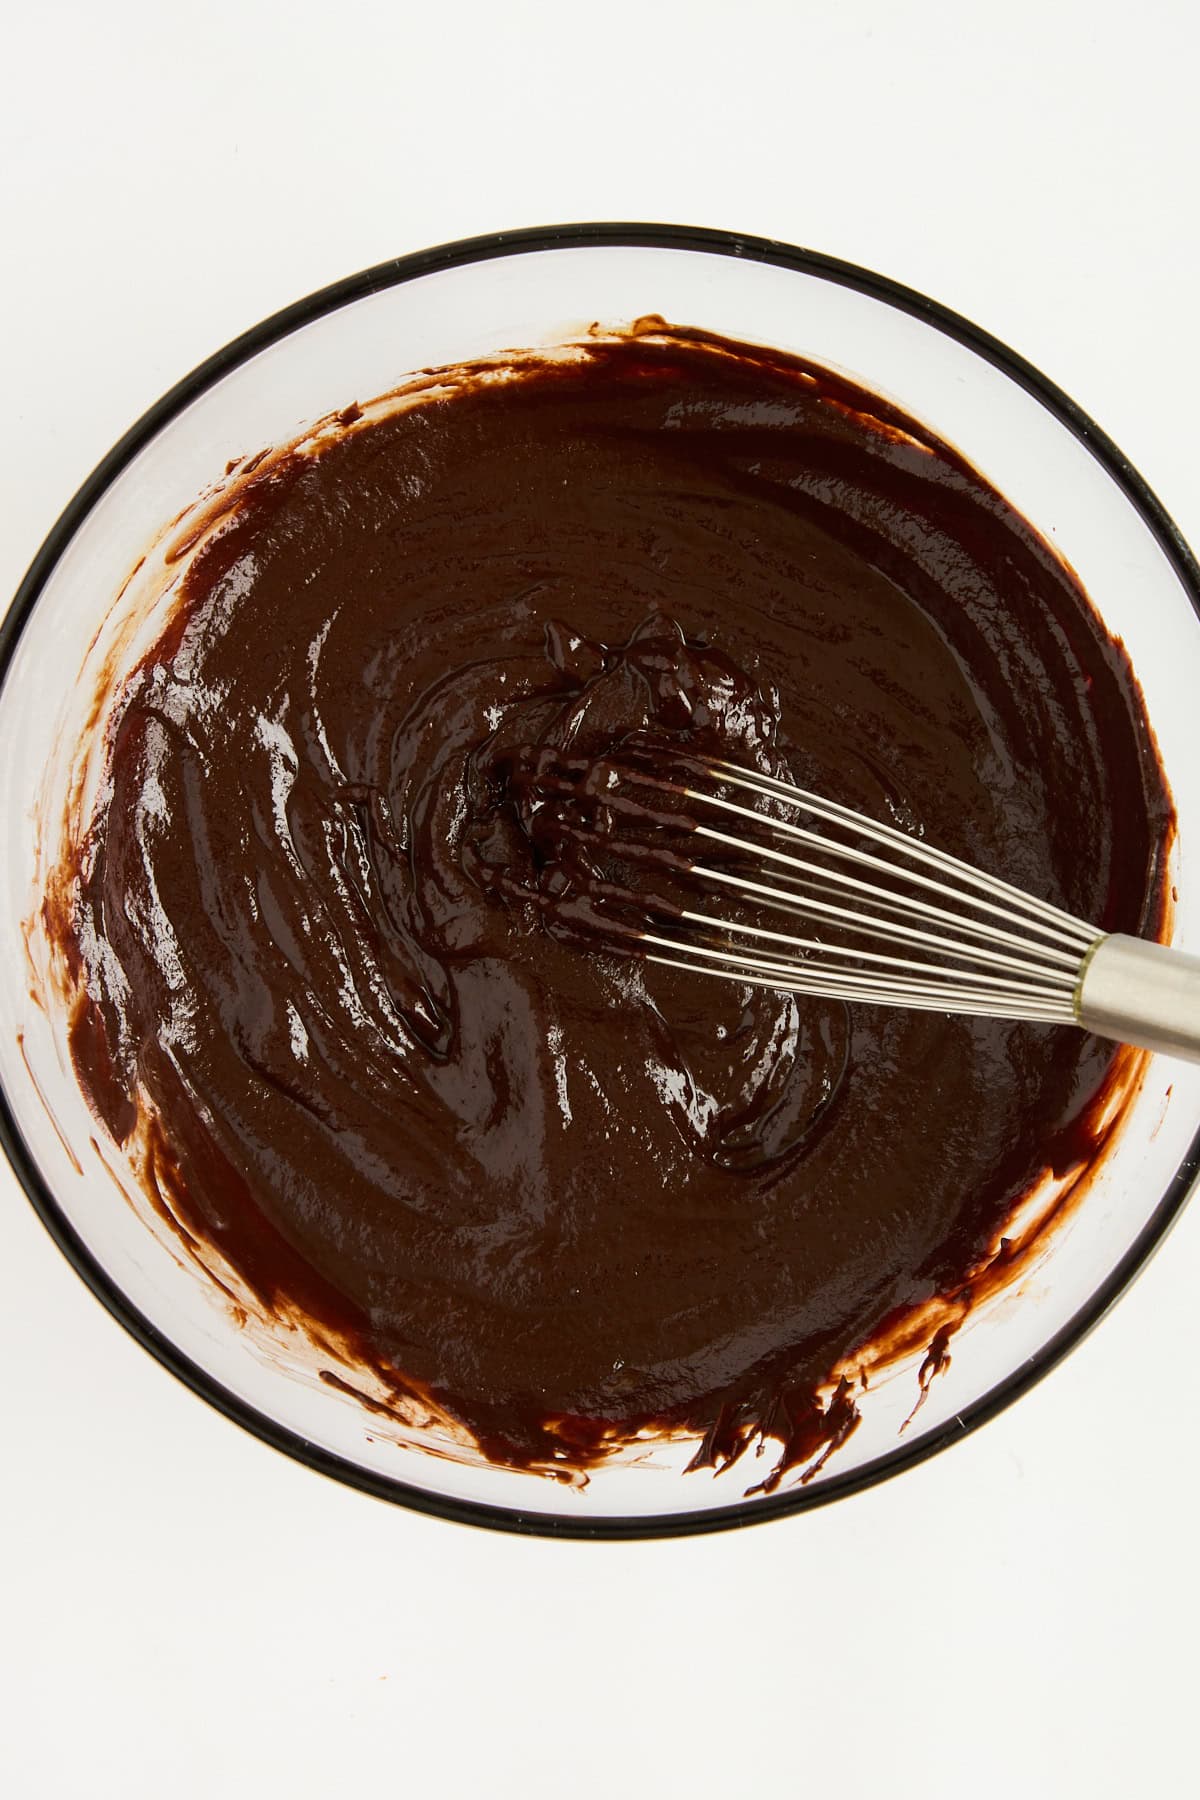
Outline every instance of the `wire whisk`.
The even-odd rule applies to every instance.
[[[639,867],[650,876],[644,891],[610,879],[594,884],[589,918],[595,931],[657,963],[726,980],[851,1002],[1084,1027],[1103,1036],[1200,1061],[1200,960],[1154,942],[1102,930],[917,838],[784,780],[717,759],[682,758],[664,773],[644,756],[588,762],[542,751],[525,779],[547,815],[540,821],[541,840]],[[653,879],[668,873],[705,892],[701,901],[662,892]]]

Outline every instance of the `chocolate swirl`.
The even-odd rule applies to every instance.
[[[502,1463],[583,1465],[643,1429],[696,1432],[699,1462],[722,1461],[765,1434],[776,1476],[853,1428],[849,1388],[823,1404],[817,1390],[842,1359],[972,1277],[1013,1206],[1045,1167],[1101,1153],[1089,1126],[1110,1072],[1110,1049],[1071,1031],[854,1008],[729,986],[580,949],[545,926],[529,882],[529,832],[509,776],[522,746],[599,757],[644,732],[774,769],[909,829],[1110,928],[1155,924],[1170,806],[1131,671],[1062,561],[962,459],[913,421],[838,378],[769,352],[666,329],[455,378],[423,400],[264,464],[189,570],[173,620],[114,708],[106,787],[84,843],[67,845],[76,1068],[95,1109],[118,1141],[153,1117],[185,1229],[217,1245],[266,1307],[297,1308],[402,1392],[432,1397]]]

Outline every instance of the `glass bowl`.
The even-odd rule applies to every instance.
[[[1069,1220],[1050,1231],[1041,1259],[1020,1286],[972,1315],[913,1421],[919,1354],[863,1394],[860,1428],[810,1480],[755,1495],[753,1457],[722,1472],[683,1473],[689,1447],[677,1444],[597,1470],[582,1489],[442,1454],[391,1431],[355,1401],[315,1379],[301,1358],[268,1354],[113,1179],[91,1141],[98,1131],[71,1076],[59,1025],[30,1000],[38,813],[84,723],[80,667],[135,565],[144,560],[126,600],[155,578],[158,534],[247,453],[294,438],[323,415],[394,388],[414,370],[581,335],[593,321],[623,323],[648,313],[783,348],[837,368],[897,402],[963,451],[1075,566],[1108,629],[1124,641],[1143,691],[1177,807],[1175,942],[1200,947],[1200,885],[1187,877],[1200,840],[1200,772],[1193,696],[1200,692],[1200,570],[1152,493],[1106,436],[1036,369],[961,317],[886,279],[808,251],[722,232],[649,225],[579,225],[499,234],[400,258],[334,285],[257,326],[194,371],[133,426],[74,497],[36,558],[0,630],[0,930],[10,949],[0,968],[0,1138],[30,1199],[64,1253],[108,1310],[165,1366],[232,1419],[307,1465],[381,1497],[462,1521],[561,1536],[627,1537],[697,1531],[763,1520],[839,1498],[914,1464],[993,1415],[1054,1365],[1102,1315],[1156,1246],[1188,1194],[1200,1154],[1200,1069],[1153,1058],[1117,1139]]]

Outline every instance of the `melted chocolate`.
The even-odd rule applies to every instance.
[[[510,772],[530,745],[592,759],[641,734],[767,767],[926,838],[1109,929],[1155,929],[1170,807],[1131,670],[1055,552],[954,451],[876,397],[783,355],[665,328],[591,342],[579,355],[454,371],[388,417],[347,409],[316,444],[269,458],[247,475],[188,572],[168,629],[128,683],[113,715],[103,802],[64,862],[71,903],[58,922],[77,981],[71,1051],[91,1105],[192,1237],[215,1244],[266,1308],[303,1316],[390,1385],[445,1409],[499,1462],[581,1467],[640,1430],[695,1432],[698,1464],[723,1462],[763,1435],[774,1441],[774,1472],[827,1453],[856,1423],[849,1381],[818,1395],[843,1359],[953,1295],[962,1306],[1015,1205],[1043,1171],[1093,1161],[1112,1048],[1070,1030],[870,1009],[730,986],[577,948],[529,889],[529,822]],[[946,1359],[946,1327],[931,1343],[921,1383]]]

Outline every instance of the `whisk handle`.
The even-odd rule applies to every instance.
[[[1074,1003],[1080,1025],[1098,1035],[1192,1061],[1200,1061],[1200,958],[1120,933],[1101,937],[1085,957]]]

